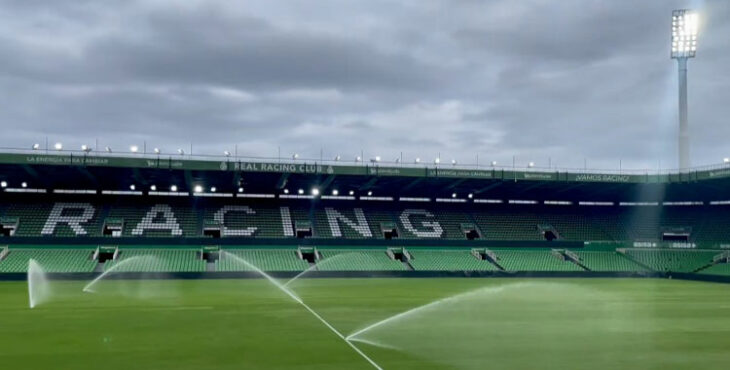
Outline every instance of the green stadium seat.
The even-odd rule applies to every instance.
[[[54,273],[65,273],[92,272],[97,264],[97,262],[91,259],[93,249],[68,249],[56,248],[52,246],[34,246],[34,248],[10,248],[6,257],[0,261],[0,273],[27,273],[28,263],[30,259],[35,259],[45,272]]]
[[[495,271],[499,270],[496,266],[487,260],[478,259],[470,251],[460,250],[424,250],[408,249],[409,252],[412,257],[409,262],[412,267],[417,271]]]

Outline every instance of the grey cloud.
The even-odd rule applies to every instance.
[[[668,58],[669,16],[672,9],[691,5],[706,12],[699,56],[690,62],[690,110],[695,164],[715,163],[730,154],[724,139],[730,135],[729,77],[724,71],[730,60],[730,5],[724,1],[602,1],[592,0],[456,1],[373,1],[366,4],[320,1],[316,9],[297,2],[155,1],[0,1],[0,124],[5,130],[0,145],[25,147],[45,138],[67,142],[70,148],[99,139],[101,143],[121,148],[144,141],[170,151],[193,142],[196,152],[218,153],[238,145],[239,153],[255,156],[289,155],[294,152],[316,159],[321,153],[352,158],[362,150],[368,155],[420,157],[431,161],[436,154],[465,163],[473,162],[477,153],[485,163],[493,159],[503,163],[534,161],[582,168],[585,157],[591,166],[618,167],[673,166],[676,158],[676,65]]]

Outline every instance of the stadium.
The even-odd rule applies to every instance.
[[[712,366],[725,355],[720,337],[713,344],[711,327],[721,329],[725,319],[726,286],[707,282],[730,282],[728,218],[730,171],[727,167],[665,174],[572,173],[502,169],[470,169],[373,163],[349,165],[288,160],[284,163],[244,162],[231,157],[188,159],[158,156],[92,155],[84,153],[30,153],[3,153],[2,247],[0,266],[3,282],[4,326],[19,339],[4,346],[20,352],[29,326],[45,337],[35,344],[50,349],[49,356],[29,360],[38,366],[51,366],[62,358],[65,365],[83,367],[101,361],[123,366],[107,357],[117,349],[145,358],[146,346],[190,359],[190,352],[211,352],[210,362],[225,369],[229,363],[254,367],[299,368],[304,361],[317,368],[416,368],[449,364],[462,368],[479,368],[487,358],[498,367],[533,367],[534,360],[503,355],[516,341],[537,356],[548,355],[556,366],[579,367],[587,360],[574,352],[594,353],[598,346],[610,346],[609,354],[637,364],[655,362],[658,356],[676,364],[664,351],[681,350],[687,360]],[[64,332],[70,325],[86,333],[70,342]],[[621,330],[631,330],[640,324],[639,332],[624,337]],[[689,353],[686,346],[699,341],[703,346]]]
[[[75,145],[90,126],[44,125],[45,144],[8,123],[0,146],[0,367],[4,369],[319,369],[721,369],[730,362],[730,159],[704,166],[691,165],[686,66],[697,50],[699,12],[686,8],[663,14],[662,35],[671,30],[671,59],[678,61],[679,103],[676,169],[624,169],[592,169],[583,158],[583,168],[536,164],[510,153],[512,161],[442,159],[438,139],[448,131],[428,125],[446,110],[447,124],[469,139],[457,144],[478,153],[486,143],[499,145],[469,122],[491,122],[483,112],[451,99],[441,105],[418,102],[383,119],[363,91],[373,91],[381,72],[388,78],[380,101],[401,98],[410,82],[418,95],[450,86],[409,81],[420,71],[396,71],[396,59],[371,50],[365,59],[343,43],[328,41],[319,52],[301,51],[318,46],[305,38],[315,31],[297,24],[307,12],[299,8],[285,23],[298,34],[272,64],[265,57],[286,39],[262,21],[253,21],[254,36],[236,34],[226,22],[250,20],[206,2],[179,8],[180,20],[164,7],[130,12],[119,19],[151,16],[153,25],[172,26],[174,38],[199,55],[188,57],[158,33],[145,45],[119,43],[125,57],[114,56],[117,48],[90,48],[95,56],[68,53],[76,62],[102,55],[103,69],[82,68],[59,57],[62,76],[102,74],[113,79],[90,87],[76,80],[53,90],[29,108],[0,94],[8,111],[23,111],[27,120],[77,114],[74,98],[97,120],[110,145]],[[264,63],[295,88],[281,92],[258,80],[228,86],[230,75],[217,57],[262,74],[254,64],[240,63],[240,54],[215,55],[228,36],[255,44]],[[244,134],[252,138],[217,155],[147,146],[147,141],[167,143],[178,134],[216,143]],[[137,118],[172,107],[174,119],[209,117],[213,123],[232,112],[234,124],[252,119],[257,125],[229,133],[212,123],[196,132],[163,119],[139,122]],[[311,103],[337,123],[323,126],[304,116],[302,126],[278,128],[250,116],[270,114],[280,120],[278,108],[309,107]],[[117,61],[142,61],[149,55],[173,56],[175,63],[154,63],[154,80],[170,78],[173,83],[148,86],[115,69]],[[364,141],[341,132],[364,126],[355,136],[373,135],[378,155],[325,155],[306,130],[313,130],[333,147],[350,149]],[[529,131],[520,125],[509,138],[538,137],[523,153],[544,153],[556,147],[548,115],[538,111],[540,129]],[[46,48],[22,63],[33,72],[53,52],[73,50],[74,43],[19,35],[15,39]],[[289,141],[288,130],[306,147],[306,154],[270,155],[271,136]],[[337,89],[308,90],[297,85],[315,79],[326,69],[335,70]],[[369,113],[346,122],[333,107],[354,105],[344,97],[351,92]],[[439,153],[433,160],[407,159],[391,147],[401,144]],[[186,62],[198,56],[214,88],[200,88]],[[33,83],[21,77],[25,69],[12,67],[13,93],[25,97]],[[569,128],[592,146],[611,133]],[[39,11],[31,28],[57,27],[53,12]],[[182,20],[202,34],[207,28],[227,30],[198,44]],[[517,100],[519,110],[540,111],[525,98],[488,104],[504,110]],[[420,108],[422,122],[401,130],[393,124]],[[328,50],[348,55],[341,70],[326,63]],[[601,104],[617,107],[604,94],[611,86],[592,87],[579,95],[600,94]],[[573,104],[556,83],[546,94]],[[438,57],[453,65],[470,64],[439,50]],[[55,95],[70,99],[55,110],[46,110]],[[363,74],[366,87],[341,88]],[[297,75],[299,64],[278,63],[287,57],[301,62],[306,79]],[[615,143],[617,150],[639,158],[629,144]],[[520,81],[523,71],[500,76],[500,81]],[[649,147],[664,139],[636,134]],[[486,39],[498,45],[499,30],[489,29]],[[42,71],[43,85],[63,78]],[[144,38],[145,26],[131,32],[136,42]],[[137,143],[122,151],[116,137]],[[106,94],[121,111],[103,107]],[[86,10],[74,7],[71,18],[84,18]],[[102,36],[105,32],[89,32],[73,41]],[[362,69],[360,58],[372,61],[376,69]],[[574,144],[565,151],[569,157],[581,157]],[[511,4],[493,10],[495,14],[510,14]],[[140,91],[144,94],[132,104],[123,99]],[[446,30],[449,12],[434,27]],[[576,63],[565,70],[584,77]],[[218,100],[200,108],[208,93]],[[527,11],[513,18],[534,22]],[[9,78],[0,72],[0,86],[7,87]],[[0,112],[0,122],[18,118]],[[421,14],[410,7],[406,14],[416,18]],[[611,121],[622,115],[604,112]],[[128,127],[115,119],[135,121]],[[536,3],[524,9],[545,9]],[[599,14],[613,14],[601,5]]]

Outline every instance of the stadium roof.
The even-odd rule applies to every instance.
[[[335,188],[343,195],[351,190],[360,195],[371,191],[378,196],[421,196],[436,197],[465,196],[519,199],[560,199],[564,198],[588,200],[713,200],[730,199],[730,166],[699,169],[682,173],[657,173],[570,171],[531,168],[523,169],[500,167],[472,167],[445,165],[413,165],[373,162],[343,163],[331,161],[260,159],[248,159],[229,157],[197,157],[150,155],[127,155],[72,152],[47,153],[35,151],[24,153],[0,153],[0,180],[7,182],[7,188],[17,187],[22,183],[31,188],[64,189],[126,190],[132,185],[146,191],[153,184],[162,190],[174,185],[181,191],[192,192],[196,184],[207,190],[214,186],[219,192],[237,192],[240,187],[249,193],[279,193],[286,189],[293,191],[302,189],[308,193],[313,187],[328,195]]]

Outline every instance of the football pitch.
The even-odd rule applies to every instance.
[[[661,279],[444,279],[297,279],[288,288],[333,328],[329,328],[302,305],[264,279],[218,280],[102,280],[95,288],[97,293],[83,293],[84,281],[50,281],[50,298],[32,310],[28,308],[28,294],[26,282],[0,282],[0,367],[7,369],[176,369],[372,369],[376,368],[352,348],[336,331],[383,369],[618,369],[656,369],[727,368],[730,358],[730,285]]]

